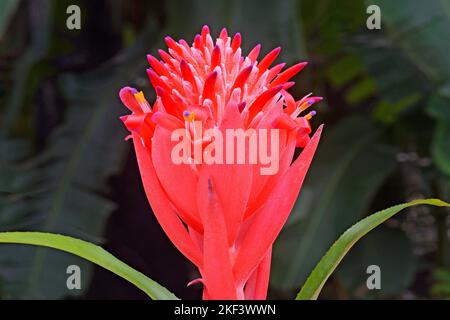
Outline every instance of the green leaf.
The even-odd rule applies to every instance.
[[[383,21],[386,25],[388,32],[394,41],[415,64],[417,68],[431,80],[435,82],[445,81],[450,73],[450,59],[448,59],[448,54],[450,47],[450,42],[443,39],[450,39],[450,13],[448,1],[430,0],[425,2],[420,0],[401,0],[397,1],[377,0],[369,4],[375,4],[380,6]]]
[[[415,205],[424,204],[442,207],[446,206],[450,208],[450,204],[438,199],[421,199],[397,205],[370,215],[357,223],[344,232],[328,251],[313,270],[302,288],[295,299],[300,300],[304,300],[317,299],[325,283],[329,277],[356,242],[369,232],[397,213],[404,209]]]
[[[434,271],[434,283],[431,289],[431,292],[434,297],[438,299],[450,299],[450,269],[442,267]]]
[[[340,264],[334,273],[338,282],[339,282],[348,294],[347,298],[354,298],[358,299],[371,298],[383,299],[400,293],[407,289],[411,285],[419,264],[415,255],[412,249],[412,243],[403,230],[382,225],[375,231],[370,233],[358,242]],[[367,277],[367,267],[371,265],[378,265],[382,271],[382,287],[378,290],[369,290],[366,285]]]
[[[434,137],[431,146],[431,151],[436,164],[441,171],[450,176],[450,112],[450,98],[446,94],[447,85],[443,87],[429,99],[427,106],[427,110],[430,115],[435,118],[437,122],[434,131]]]
[[[143,291],[150,297],[155,300],[177,300],[176,296],[160,285],[140,272],[134,269],[112,255],[101,247],[89,242],[66,236],[56,234],[36,232],[0,232],[0,243],[30,244],[31,245],[48,247],[64,251],[73,254],[90,261],[116,274],[130,282]]]
[[[25,10],[29,10],[29,13],[38,12],[30,22],[30,42],[24,54],[14,63],[13,68],[12,78],[14,85],[11,89],[2,116],[0,123],[0,159],[2,159],[4,153],[6,152],[2,145],[4,139],[6,139],[17,118],[21,115],[22,108],[30,92],[30,79],[33,69],[37,66],[38,62],[48,54],[50,45],[51,31],[51,27],[53,20],[52,12],[53,10],[53,3],[49,1],[43,1],[41,2],[31,2],[24,4]]]

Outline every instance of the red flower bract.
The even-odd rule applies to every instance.
[[[159,50],[161,60],[149,55],[148,60],[151,68],[146,71],[158,97],[152,107],[141,92],[127,86],[120,91],[120,99],[133,113],[122,118],[132,137],[146,194],[158,221],[172,242],[199,270],[202,278],[192,281],[203,283],[205,299],[265,299],[268,286],[272,246],[294,204],[320,139],[321,126],[310,139],[311,129],[309,122],[315,111],[304,114],[304,110],[322,99],[309,95],[297,101],[286,91],[293,85],[291,78],[304,68],[307,63],[299,63],[283,71],[284,63],[270,67],[280,52],[280,48],[274,49],[258,62],[260,46],[256,46],[245,58],[242,54],[240,33],[230,38],[225,28],[214,43],[206,25],[194,39],[192,46],[183,40],[177,42],[169,37],[165,38],[169,53]],[[170,137],[175,130],[180,128],[195,136],[198,122],[204,129],[213,128],[223,133],[228,129],[278,129],[280,133],[276,147],[279,154],[279,167],[277,173],[270,175],[261,174],[262,163],[218,163],[208,164],[195,162],[175,164],[171,156],[175,144]],[[206,138],[200,134],[200,139],[190,141],[192,146],[205,144]],[[295,147],[303,148],[298,158],[293,162]]]

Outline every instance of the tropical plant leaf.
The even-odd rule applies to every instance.
[[[402,292],[408,288],[412,282],[419,266],[417,257],[414,253],[411,241],[402,229],[383,225],[367,235],[357,243],[338,266],[333,275],[338,282],[342,287],[342,298],[349,299],[379,298],[383,299]],[[372,265],[377,265],[382,271],[382,286],[377,290],[369,290],[366,283],[368,277],[367,268]]]
[[[177,300],[176,296],[160,285],[140,272],[132,268],[103,249],[95,244],[71,237],[55,234],[35,232],[0,232],[0,243],[4,243],[27,244],[37,246],[42,246],[60,250],[76,255],[100,266],[116,274],[130,282],[143,291],[151,298],[155,300]]]
[[[157,29],[150,22],[134,45],[122,52],[111,61],[92,71],[80,74],[62,74],[58,79],[68,106],[62,124],[52,132],[45,150],[26,162],[16,158],[12,161],[3,160],[0,164],[0,187],[3,192],[0,196],[1,223],[0,230],[4,231],[15,230],[26,231],[35,230],[46,232],[62,233],[97,243],[101,242],[104,225],[115,204],[103,195],[108,192],[107,179],[121,169],[128,144],[123,141],[127,133],[120,124],[119,116],[123,114],[123,108],[117,96],[117,91],[126,83],[134,83],[140,76],[139,72],[145,73],[145,65],[146,43],[156,37]],[[71,291],[64,286],[65,270],[68,265],[77,264],[83,269],[82,288],[88,288],[92,265],[77,257],[41,247],[12,246],[0,251],[0,274],[3,278],[1,297],[8,298],[37,299],[60,299],[67,295],[82,294],[83,290]],[[2,148],[8,148],[4,154],[14,153],[20,147],[20,143],[2,143]]]
[[[409,1],[407,0],[394,1],[382,0],[378,0],[370,2],[379,6],[382,13],[382,19],[386,26],[389,37],[395,41],[397,45],[426,77],[435,83],[444,82],[449,78],[450,70],[450,59],[448,59],[448,54],[450,47],[449,41],[442,41],[450,38],[450,9],[447,1],[432,0],[425,2],[418,0]]]
[[[447,268],[440,268],[434,271],[434,278],[435,282],[432,287],[431,289],[431,293],[437,298],[444,299],[450,299],[450,270]]]
[[[386,88],[385,92],[389,91],[400,96],[397,102],[401,100],[405,101],[412,96],[420,97],[425,95],[429,99],[427,105],[428,109],[437,120],[431,145],[431,153],[436,164],[440,170],[450,176],[450,153],[449,149],[450,131],[450,121],[448,116],[450,105],[450,60],[447,55],[450,50],[450,41],[445,41],[441,39],[450,39],[450,5],[448,1],[433,0],[425,2],[418,0],[408,1],[404,0],[396,1],[377,0],[369,3],[379,5],[382,13],[382,19],[386,29],[384,43],[389,43],[390,48],[395,48],[395,56],[391,60],[390,71],[385,68],[373,66],[372,70],[378,74],[378,83]],[[388,50],[379,47],[378,50],[367,51],[362,55],[366,57],[377,55],[379,59],[387,54]],[[392,113],[385,107],[383,112],[377,112],[385,117]],[[387,80],[387,74],[392,74],[392,79],[402,78],[402,80],[392,81]],[[409,79],[415,79],[413,85]],[[388,109],[396,111],[396,107]],[[421,100],[412,99],[417,102]],[[411,91],[408,95],[406,91]]]
[[[35,67],[39,60],[44,58],[48,53],[50,44],[51,30],[53,3],[49,1],[43,1],[41,2],[30,2],[26,4],[24,10],[27,10],[33,18],[30,21],[30,42],[25,53],[17,60],[13,67],[12,78],[14,85],[11,89],[2,116],[0,128],[0,159],[7,150],[3,148],[3,142],[7,137],[14,123],[20,114],[25,100],[29,95],[30,77],[33,67]]]
[[[342,234],[336,242],[331,247],[313,270],[297,296],[296,300],[304,300],[317,299],[326,281],[355,243],[372,230],[397,213],[406,208],[416,205],[424,204],[442,207],[450,207],[450,204],[438,199],[421,199],[397,205],[373,214],[367,217],[355,224]]]

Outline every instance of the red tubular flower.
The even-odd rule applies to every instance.
[[[240,33],[231,38],[224,28],[214,43],[207,26],[198,34],[190,47],[184,39],[177,42],[169,37],[165,38],[169,53],[159,50],[161,60],[149,55],[150,68],[147,73],[158,95],[152,107],[141,92],[127,86],[120,91],[120,99],[133,113],[122,118],[132,137],[145,191],[157,219],[171,241],[199,270],[201,277],[191,283],[202,282],[204,289],[203,299],[265,299],[268,286],[272,247],[294,204],[319,142],[322,126],[312,137],[309,121],[316,112],[303,112],[322,98],[308,95],[297,102],[286,90],[294,84],[290,81],[307,63],[300,63],[283,71],[284,63],[271,67],[281,49],[275,48],[258,63],[259,44],[245,58],[242,54]],[[183,129],[189,137],[189,146],[196,150],[213,141],[219,141],[217,136],[207,136],[205,130],[213,128],[224,135],[228,129],[254,130],[254,134],[260,137],[260,129],[279,130],[279,139],[268,144],[278,151],[278,171],[264,176],[262,161],[239,163],[234,154],[229,163],[202,163],[203,154],[190,155],[188,163],[175,163],[172,156],[177,144],[171,137],[175,129]],[[294,160],[295,147],[303,148],[298,158]],[[250,150],[250,141],[243,146]]]

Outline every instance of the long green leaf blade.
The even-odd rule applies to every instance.
[[[130,282],[143,291],[154,300],[177,300],[178,298],[168,290],[138,271],[129,266],[99,246],[82,240],[66,236],[55,234],[36,232],[0,232],[0,243],[4,243],[27,244],[48,247],[64,251],[73,254],[90,261],[116,274]]]
[[[367,217],[355,224],[342,234],[339,238],[322,258],[313,270],[297,296],[295,300],[313,300],[317,299],[326,281],[339,264],[344,257],[356,242],[373,229],[402,210],[415,205],[424,204],[442,207],[450,205],[447,203],[438,199],[420,199],[391,207],[373,214]]]

